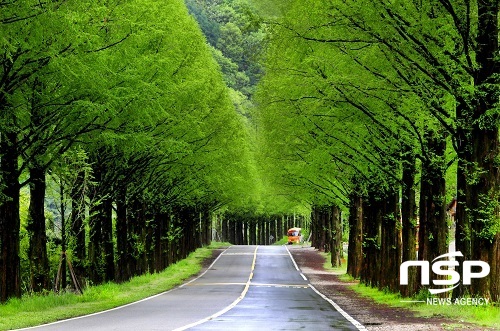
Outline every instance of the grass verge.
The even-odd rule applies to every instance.
[[[120,284],[112,283],[89,287],[85,290],[83,295],[78,295],[71,293],[58,294],[50,293],[46,295],[26,296],[19,299],[11,299],[6,304],[0,305],[0,330],[8,330],[44,324],[64,319],[93,313],[117,307],[161,293],[180,285],[186,280],[201,271],[203,261],[211,256],[213,249],[229,246],[227,243],[214,243],[209,246],[201,248],[190,254],[187,258],[172,265],[160,273],[144,275],[132,278],[129,282]]]
[[[432,305],[424,303],[409,303],[401,301],[417,300],[417,299],[405,298],[398,293],[391,293],[359,283],[351,286],[352,289],[362,296],[373,299],[375,302],[388,305],[392,307],[405,308],[411,310],[418,316],[430,318],[431,317],[445,317],[457,322],[451,325],[443,325],[446,329],[453,330],[460,330],[465,327],[462,323],[471,323],[486,327],[500,330],[500,306],[496,305],[479,306],[461,305]],[[324,266],[325,269],[339,275],[340,280],[347,282],[351,282],[356,281],[346,273],[347,264],[345,263],[339,268],[332,268],[330,262],[330,258],[328,254],[323,254],[326,259]],[[419,300],[427,300],[424,298]]]

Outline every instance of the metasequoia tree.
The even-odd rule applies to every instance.
[[[2,3],[2,39],[0,105],[2,112],[0,161],[3,187],[4,192],[0,203],[2,236],[0,243],[3,256],[0,261],[2,273],[0,291],[0,300],[5,301],[8,297],[20,295],[19,264],[19,222],[18,205],[20,185],[29,184],[32,195],[28,228],[30,240],[31,288],[37,290],[48,287],[45,224],[43,205],[46,170],[59,155],[68,149],[81,134],[95,129],[100,116],[92,112],[98,108],[88,91],[92,85],[85,86],[86,91],[80,92],[81,85],[89,81],[82,77],[79,88],[74,85],[75,73],[85,71],[87,64],[73,61],[78,53],[82,58],[85,52],[92,52],[105,46],[98,34],[100,24],[93,21],[93,17],[100,16],[105,7],[83,6],[76,2],[53,2],[45,4],[33,1]],[[19,176],[26,170],[30,172],[29,179],[19,184]],[[62,76],[57,71],[71,66],[74,71]],[[75,35],[75,29],[82,33]]]

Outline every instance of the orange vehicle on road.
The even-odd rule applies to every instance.
[[[294,243],[299,243],[302,241],[302,237],[301,228],[293,227],[295,228],[290,228],[287,232],[288,240],[288,244],[290,245]]]

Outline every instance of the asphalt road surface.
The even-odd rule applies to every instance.
[[[107,330],[194,330],[198,331],[205,330],[257,330],[261,331],[270,330],[365,330],[365,328],[314,289],[300,272],[285,246],[232,246],[223,252],[205,273],[198,278],[178,288],[133,304],[100,313],[41,326],[29,329],[39,331],[69,330],[74,331]]]

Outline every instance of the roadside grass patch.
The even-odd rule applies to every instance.
[[[421,300],[425,301],[425,294],[421,294],[416,298],[407,298],[403,297],[398,293],[393,293],[368,286],[360,283],[349,275],[346,274],[347,263],[343,264],[340,268],[332,268],[329,254],[322,253],[326,260],[324,264],[325,269],[339,275],[340,280],[346,282],[356,282],[357,284],[350,285],[351,288],[361,295],[372,299],[378,303],[400,308],[406,308],[414,312],[418,316],[430,318],[431,317],[440,317],[449,318],[457,323],[442,325],[448,330],[455,330],[463,328],[463,323],[470,323],[500,330],[500,306],[498,303],[485,306],[459,305],[428,305],[425,303],[409,303],[401,301],[417,300]]]
[[[186,258],[170,266],[160,273],[150,274],[134,277],[129,281],[121,284],[111,283],[87,287],[82,295],[71,293],[56,294],[51,292],[45,295],[26,295],[19,299],[15,298],[0,306],[0,330],[16,329],[54,322],[60,320],[89,314],[110,309],[137,301],[169,290],[180,285],[188,279],[201,271],[203,261],[207,258],[211,257],[213,249],[227,247],[229,243],[213,243],[212,245],[198,249]]]
[[[332,267],[331,260],[331,253],[327,253],[321,252],[320,253],[325,259],[325,261],[323,265],[324,269],[332,272],[340,276],[341,275],[346,275],[347,269],[347,262],[343,257],[342,261],[341,266],[337,267]]]
[[[500,329],[500,306],[491,304],[487,306],[459,305],[429,305],[424,302],[420,303],[410,303],[401,301],[418,300],[422,298],[407,298],[403,297],[398,293],[391,293],[387,291],[383,291],[360,283],[351,286],[356,292],[363,296],[373,299],[375,302],[388,305],[393,307],[406,308],[416,313],[417,316],[426,317],[441,317],[448,318],[458,323],[470,323],[493,328]],[[451,323],[448,327],[452,327]]]

